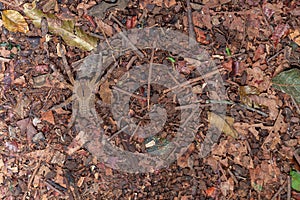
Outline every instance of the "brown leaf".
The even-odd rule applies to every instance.
[[[279,24],[275,29],[271,38],[273,40],[275,47],[276,47],[280,39],[284,36],[288,34],[289,30],[289,28],[290,28],[288,24]]]
[[[111,99],[112,93],[111,89],[109,87],[110,85],[107,79],[100,87],[99,93],[101,98],[104,103],[109,104],[111,103]]]
[[[233,124],[234,120],[232,117],[227,116],[224,118],[212,112],[209,112],[208,114],[208,118],[210,123],[221,131],[222,131],[228,136],[232,136],[230,137],[236,138],[238,135],[237,131],[233,128]]]
[[[194,29],[196,34],[196,38],[197,42],[202,43],[200,44],[204,44],[206,45],[210,43],[206,38],[206,36],[205,32],[200,29],[196,27]]]
[[[41,120],[46,121],[54,125],[55,125],[55,123],[53,113],[51,109],[50,111],[48,111],[41,113]]]
[[[113,28],[109,25],[103,22],[101,19],[95,18],[95,20],[97,24],[101,31],[104,31],[105,34],[110,37],[113,35]]]
[[[294,41],[299,47],[300,45],[300,34],[299,29],[295,29],[297,30],[291,31],[291,33],[289,35],[290,39]]]
[[[80,131],[78,135],[73,139],[72,143],[68,146],[66,151],[67,153],[67,154],[71,155],[82,147],[88,140],[87,136],[86,136],[85,132],[81,131]]]
[[[168,8],[172,7],[172,6],[176,5],[176,0],[164,0],[164,5]]]
[[[2,15],[3,25],[10,31],[15,32],[19,32],[26,33],[30,30],[29,29],[28,25],[24,18],[18,11],[12,10],[4,10],[3,12],[2,10]]]

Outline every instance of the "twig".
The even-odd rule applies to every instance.
[[[298,164],[300,165],[300,156],[299,155],[300,149],[296,149],[293,154]]]
[[[300,114],[300,110],[298,105],[294,98],[291,96],[292,101],[294,105],[296,108],[298,114]]]
[[[227,170],[229,174],[232,178],[234,181],[237,186],[239,182],[238,181],[234,174],[233,174],[229,168]]]
[[[197,77],[193,79],[191,79],[185,82],[180,84],[168,89],[164,90],[163,93],[167,93],[178,88],[184,87],[195,82],[197,82],[201,80],[212,76],[219,73],[219,72],[218,68],[217,70],[212,71],[202,76]]]
[[[122,89],[115,86],[113,86],[113,90],[114,89],[120,92],[128,95],[141,100],[146,101],[147,99],[147,98],[136,95],[126,91]]]
[[[24,200],[26,199],[27,193],[31,188],[31,185],[41,165],[41,157],[38,161],[37,166],[36,165],[35,169],[32,174],[29,181],[28,180],[27,188],[27,192],[24,193],[23,198],[23,200]]]
[[[287,200],[291,200],[291,181],[290,176],[288,176],[287,181]]]
[[[120,130],[112,135],[112,136],[107,139],[109,141],[117,136],[122,132],[128,128],[128,125],[125,126]]]
[[[195,45],[196,37],[195,31],[194,30],[194,26],[192,18],[192,11],[190,3],[190,0],[188,0],[186,1],[187,5],[187,9],[188,19],[189,37],[189,44],[190,46]]]
[[[267,116],[269,115],[261,111],[256,109],[243,104],[239,103],[237,104],[235,104],[240,106],[251,111],[256,112],[260,114],[265,117],[269,117]]]
[[[153,65],[154,55],[155,49],[153,48],[152,50],[150,62],[149,71],[148,79],[147,92],[147,106],[149,112],[150,109],[150,98],[151,82],[152,73]],[[154,42],[154,46],[155,48],[155,44]]]
[[[20,7],[16,5],[6,1],[7,0],[0,0],[0,2],[9,6],[11,6],[15,8],[19,8],[20,10]]]
[[[273,196],[271,200],[275,200],[276,198],[281,192],[285,187],[287,183],[287,181],[284,182],[284,183],[279,189]]]
[[[267,63],[269,66],[269,62],[279,55],[281,53],[283,53],[281,52],[285,49],[282,49],[279,51],[274,55],[267,59]]]
[[[126,70],[128,71],[130,67],[131,67],[133,63],[137,58],[137,56],[133,56],[129,61],[126,66]]]
[[[11,59],[6,58],[2,57],[0,57],[0,61],[5,62],[9,62]],[[0,1],[1,3],[1,0]]]

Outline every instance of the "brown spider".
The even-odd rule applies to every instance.
[[[99,85],[99,79],[101,74],[102,64],[102,55],[100,52],[100,61],[96,69],[95,75],[91,79],[90,77],[86,78],[81,78],[77,80],[74,80],[70,67],[68,64],[65,54],[62,48],[60,48],[62,53],[63,64],[71,84],[65,82],[66,86],[73,91],[73,95],[62,103],[58,105],[52,107],[51,110],[54,110],[65,106],[72,102],[73,102],[72,109],[72,114],[69,126],[70,128],[74,124],[76,117],[79,117],[89,119],[93,116],[95,120],[97,116],[96,111],[94,107],[95,97],[95,93],[97,92]],[[83,66],[91,68],[93,66]],[[85,70],[87,69],[82,69]]]

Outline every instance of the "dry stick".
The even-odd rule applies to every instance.
[[[288,176],[287,181],[287,200],[291,200],[291,181],[290,176]]]
[[[296,150],[295,150],[293,154],[295,158],[299,165],[300,165],[300,159],[299,154],[300,150],[298,149]]]
[[[25,200],[27,195],[27,192],[31,189],[31,185],[37,173],[40,168],[41,162],[41,158],[40,158],[36,167],[35,168],[35,169],[31,177],[30,178],[30,179],[27,185],[27,189],[28,191],[24,193],[23,198],[23,200]]]
[[[137,56],[133,56],[129,61],[126,66],[126,70],[128,71],[130,67],[131,67],[133,63],[137,58]]]
[[[9,6],[11,6],[15,8],[19,8],[20,10],[20,7],[13,4],[4,0],[0,0],[0,2]]]
[[[114,89],[120,92],[128,95],[138,99],[141,100],[146,101],[147,99],[147,98],[136,95],[126,91],[122,89],[115,86],[113,86],[113,90]]]
[[[169,92],[178,88],[184,87],[195,82],[197,82],[201,80],[212,76],[219,73],[219,72],[218,68],[217,70],[212,71],[202,76],[194,78],[195,79],[191,79],[185,82],[175,86],[171,88],[167,89],[163,91],[164,94]]]
[[[12,59],[4,58],[4,57],[0,57],[0,61],[4,62],[8,62]],[[2,0],[0,0],[0,1],[1,1]]]
[[[128,128],[128,125],[125,126],[120,130],[112,135],[112,136],[107,139],[109,141],[117,136],[122,132]]]
[[[196,35],[194,30],[194,26],[192,18],[192,11],[190,3],[190,0],[188,0],[186,1],[187,5],[187,10],[188,18],[189,38],[189,44],[190,46],[195,45]]]
[[[273,196],[271,200],[275,200],[276,198],[281,192],[285,187],[287,183],[287,181],[284,182],[284,183],[279,189]]]
[[[294,98],[291,96],[292,101],[296,108],[298,114],[300,114],[300,110],[298,105]]]
[[[152,73],[153,65],[154,55],[155,49],[153,48],[152,50],[150,62],[149,71],[148,79],[147,92],[147,106],[149,112],[150,110],[150,97],[151,81]],[[154,42],[154,46],[155,48],[155,44]]]

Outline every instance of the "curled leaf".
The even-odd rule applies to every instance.
[[[234,138],[237,138],[238,134],[236,130],[233,127],[234,119],[231,117],[227,116],[224,118],[221,116],[212,112],[209,112],[208,114],[208,118],[212,125],[219,129],[219,130],[224,132],[225,134]]]
[[[4,27],[10,31],[15,32],[19,32],[26,33],[30,30],[29,29],[28,25],[24,18],[18,11],[12,10],[6,10],[2,11],[2,18]]]
[[[42,10],[37,9],[35,4],[33,3],[28,3],[24,4],[24,13],[31,19],[32,19],[33,24],[38,27],[41,27],[41,23],[43,18],[46,18],[48,23],[48,28],[51,33],[61,36],[64,41],[70,46],[78,47],[78,48],[89,51],[93,49],[97,46],[97,38],[94,37],[86,33],[81,29],[79,27],[75,27],[75,22],[72,20],[62,20],[58,19],[55,15],[51,14],[46,14],[41,11]]]
[[[259,107],[259,105],[255,104],[250,97],[252,95],[259,95],[260,93],[259,89],[253,86],[248,86],[249,85],[245,86],[240,86],[239,89],[239,95],[242,103],[248,106],[252,107],[253,103],[254,105],[254,107]]]
[[[279,74],[272,79],[273,85],[273,87],[282,91],[290,95],[294,98],[296,102],[300,103],[300,70],[296,68],[285,71],[284,71]]]

